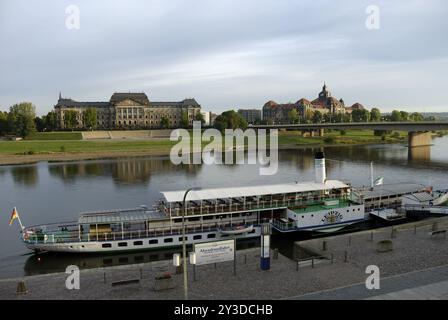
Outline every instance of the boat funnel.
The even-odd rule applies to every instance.
[[[315,182],[318,183],[325,183],[326,179],[326,178],[325,157],[324,152],[316,152],[315,157]]]

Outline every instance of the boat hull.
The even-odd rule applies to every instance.
[[[152,238],[144,238],[122,239],[110,241],[91,241],[56,243],[58,242],[36,243],[25,242],[25,246],[29,249],[35,251],[55,252],[74,253],[100,253],[123,252],[159,249],[173,247],[177,247],[182,245],[182,235],[168,235],[166,236],[160,236]],[[259,237],[261,233],[261,227],[253,227],[252,231],[248,233],[233,235],[229,235],[223,234],[218,231],[212,231],[189,234],[186,235],[186,244],[190,245],[194,243],[199,243],[232,239],[245,239]]]

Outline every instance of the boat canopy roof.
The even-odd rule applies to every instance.
[[[105,211],[85,212],[80,214],[78,221],[79,224],[106,224],[126,222],[132,222],[150,220],[154,220],[166,218],[166,216],[159,212],[154,211],[150,211],[144,206],[138,208],[109,210]]]
[[[324,183],[310,182],[302,182],[285,184],[269,185],[264,185],[241,187],[215,188],[203,189],[196,191],[192,191],[188,194],[187,201],[194,201],[218,199],[248,197],[261,196],[275,194],[301,193],[305,192],[349,188],[349,185],[337,180],[328,180]],[[180,191],[167,191],[161,192],[166,202],[182,202],[186,190]]]
[[[366,200],[380,197],[397,196],[401,196],[407,194],[416,193],[421,192],[428,189],[428,187],[422,184],[412,183],[394,183],[392,184],[387,184],[376,186],[372,189],[354,189],[355,193],[359,194],[361,196]]]

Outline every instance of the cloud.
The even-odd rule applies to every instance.
[[[375,1],[380,9],[380,29],[370,31],[365,28],[366,8],[372,1],[277,1],[273,0],[221,1],[204,0],[102,1],[57,1],[43,0],[39,2],[17,1],[0,1],[0,42],[5,49],[0,51],[0,108],[4,109],[16,102],[25,100],[34,101],[40,114],[48,112],[55,103],[59,92],[78,100],[107,100],[114,91],[145,91],[151,100],[176,100],[194,96],[204,107],[217,112],[236,107],[261,107],[265,101],[272,99],[281,102],[294,101],[301,97],[314,98],[325,79],[335,95],[350,103],[358,101],[369,106],[378,106],[385,110],[398,107],[420,110],[423,106],[429,110],[443,107],[448,97],[441,77],[448,72],[447,56],[448,44],[444,39],[448,27],[444,20],[448,11],[448,6],[443,0]],[[79,6],[81,27],[78,31],[65,29],[65,7],[72,4]]]

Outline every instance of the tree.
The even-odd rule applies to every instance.
[[[310,109],[306,109],[305,114],[305,123],[306,123],[312,120],[314,112],[313,114],[313,111]]]
[[[290,110],[288,114],[288,118],[291,124],[295,124],[299,122],[299,116],[297,110],[294,108]]]
[[[97,114],[96,109],[88,107],[85,111],[84,110],[82,115],[83,117],[84,128],[95,129],[97,126]]]
[[[400,111],[396,110],[393,110],[391,114],[390,119],[391,121],[396,122],[402,121],[401,115]]]
[[[57,117],[55,112],[54,111],[50,111],[45,117],[46,128],[48,131],[52,131],[56,129],[57,127]]]
[[[404,111],[400,111],[401,119],[401,121],[408,121],[409,119],[409,113]]]
[[[169,119],[167,117],[163,116],[161,119],[161,120],[160,124],[163,129],[168,129],[170,125]]]
[[[8,114],[9,113],[0,111],[0,135],[2,135],[6,134],[9,130],[8,118]]]
[[[238,113],[233,110],[228,111],[222,113],[222,114],[217,117],[214,124],[215,128],[221,131],[223,131],[226,129],[235,129],[239,128],[242,129],[246,129],[247,127],[247,123],[245,119]]]
[[[202,126],[203,124],[204,126],[205,120],[203,115],[200,111],[196,113],[195,116],[194,120],[196,121],[200,121]]]
[[[417,112],[413,112],[415,113],[411,113],[409,117],[409,120],[416,122],[423,121],[424,119],[423,115]]]
[[[369,111],[368,111],[364,109],[356,109],[352,111],[352,121],[355,122],[368,122],[369,120],[370,115]]]
[[[182,128],[188,128],[189,126],[189,121],[188,112],[185,110],[183,110],[181,114],[181,119],[180,123]]]
[[[77,115],[78,115],[77,111],[73,110],[66,110],[64,114],[64,124],[65,128],[74,130],[73,129],[77,126]]]
[[[370,112],[370,117],[371,121],[376,122],[382,121],[381,120],[381,113],[379,109],[377,108],[372,108]]]
[[[313,114],[312,118],[312,122],[315,123],[321,123],[323,118],[322,113],[320,111],[316,110]]]
[[[32,103],[26,102],[21,102],[23,103],[16,104],[11,107],[8,117],[9,126],[12,132],[17,135],[23,137],[28,136],[31,132],[35,131],[35,123],[34,121],[36,117],[35,111],[35,107]]]
[[[45,116],[41,117],[37,117],[34,119],[35,125],[37,131],[41,132],[45,131],[46,127],[46,120]]]
[[[296,124],[294,123],[299,123],[299,114],[295,108],[294,108],[289,111],[288,113],[288,117],[289,123]]]

